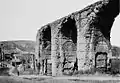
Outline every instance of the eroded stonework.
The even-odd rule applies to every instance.
[[[115,18],[119,13],[119,0],[101,0],[87,7],[80,11],[71,14],[58,20],[48,24],[42,27],[39,30],[37,34],[36,41],[37,44],[36,49],[37,56],[36,56],[41,65],[41,67],[40,71],[45,74],[47,73],[48,74],[52,73],[52,76],[56,76],[59,75],[72,73],[76,70],[77,71],[82,71],[82,72],[94,70],[97,71],[101,70],[102,71],[106,71],[108,66],[107,64],[109,63],[109,59],[112,55],[110,40],[110,32]]]

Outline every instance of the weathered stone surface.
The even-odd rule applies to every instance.
[[[97,61],[95,61],[99,53],[101,55],[107,54],[107,56],[108,58],[106,63],[103,58],[103,63],[106,64],[109,62],[109,58],[112,56],[110,40],[110,31],[115,18],[119,13],[119,0],[101,0],[87,7],[82,10],[71,14],[58,20],[48,24],[44,26],[38,31],[36,40],[37,42],[37,50],[36,50],[38,58],[36,58],[40,61],[44,59],[51,59],[52,65],[52,76],[62,75],[64,68],[65,65],[71,65],[72,68],[72,64],[76,62],[77,59],[78,69],[80,71],[85,71],[93,69],[97,63],[94,63]],[[71,55],[74,56],[70,62],[69,63],[64,60]],[[50,51],[45,51],[51,53],[45,53],[44,50],[46,50],[48,46],[51,47]],[[71,43],[71,44],[68,43],[72,42]],[[66,45],[68,46],[63,46]],[[47,57],[52,57],[50,58]]]

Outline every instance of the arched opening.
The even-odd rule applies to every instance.
[[[42,51],[41,56],[41,69],[42,73],[46,75],[51,74],[51,67],[52,69],[50,61],[51,59],[51,27],[50,26],[46,26],[46,28],[44,28],[42,32],[43,33],[42,36],[43,34],[41,44],[42,48],[41,53]]]
[[[76,51],[76,46],[73,42],[69,41],[68,41],[63,44],[63,48],[62,48],[64,52],[63,55],[64,56],[63,65],[62,64],[63,68],[62,72],[65,74],[69,74],[73,72],[74,72],[75,68],[77,71],[77,65],[75,67],[74,66],[75,62],[77,64],[77,59],[76,56],[77,58]]]
[[[95,45],[95,53],[96,51],[95,56],[95,68],[96,72],[105,73],[107,70],[107,58],[109,54],[109,43],[108,45],[106,41],[101,39],[100,41],[99,38]]]
[[[116,17],[111,30],[111,37],[110,41],[111,39],[111,44],[116,46],[120,46],[120,38],[118,37],[120,34],[119,30],[120,32],[120,26],[119,28],[120,24],[120,15]]]
[[[113,75],[120,73],[120,59],[117,57],[120,57],[120,50],[119,52],[120,46],[120,37],[119,39],[120,31],[119,33],[120,29],[120,15],[119,15],[116,17],[111,30],[111,37],[110,41],[111,39],[112,49],[112,57],[114,57],[110,59],[110,63],[111,67],[110,70]]]
[[[45,48],[50,44],[51,40],[51,30],[50,26],[46,26],[48,27],[44,29],[43,32],[43,43],[44,41],[43,45],[44,43],[44,48]]]
[[[62,45],[63,55],[64,59],[62,65],[63,70],[61,71],[65,74],[71,74],[69,73],[73,72],[73,70],[77,67],[74,67],[74,65],[77,61],[76,58],[77,56],[76,51],[77,37],[77,32],[76,23],[74,19],[71,19],[70,17],[65,20],[67,21],[62,24],[62,27],[60,31],[62,36],[61,40],[62,38]]]
[[[73,41],[73,43],[76,43],[77,41],[77,32],[76,23],[74,19],[68,18],[67,21],[62,24],[61,32],[63,37],[64,37]]]
[[[107,68],[107,53],[105,52],[97,52],[95,55],[95,65],[96,71],[102,73],[106,72]]]

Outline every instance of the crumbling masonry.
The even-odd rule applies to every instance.
[[[52,76],[57,76],[67,73],[65,74],[69,74],[73,70],[85,72],[86,71],[92,71],[90,70],[99,71],[106,71],[109,65],[109,58],[112,56],[110,38],[110,34],[111,28],[113,24],[115,18],[119,13],[119,0],[101,0],[87,7],[82,10],[71,14],[58,20],[48,24],[40,28],[37,34],[36,41],[37,44],[36,49],[37,56],[36,56],[41,65],[40,71],[45,74],[49,73],[50,71],[52,72]],[[47,65],[51,63],[51,65]],[[51,66],[51,71],[50,69]]]

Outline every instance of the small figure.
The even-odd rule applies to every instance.
[[[15,70],[18,76],[19,76],[19,72],[18,67],[15,62]]]
[[[39,74],[40,70],[40,62],[37,62],[37,59],[36,62],[37,74]]]

